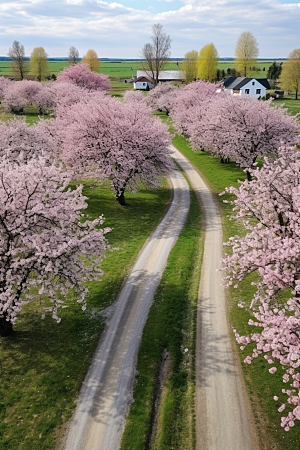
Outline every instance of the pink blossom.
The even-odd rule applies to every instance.
[[[6,333],[8,325],[14,324],[23,305],[37,296],[42,304],[44,298],[37,292],[42,292],[50,302],[52,317],[59,323],[58,310],[65,302],[65,298],[71,294],[83,304],[87,290],[83,282],[101,277],[99,265],[107,245],[104,235],[110,229],[101,229],[97,227],[103,223],[103,218],[82,222],[81,211],[87,207],[86,199],[82,194],[82,185],[72,190],[68,188],[70,178],[56,164],[51,164],[42,158],[31,158],[26,163],[14,162],[2,157],[0,164],[0,241],[1,245],[0,272],[0,334]]]
[[[74,84],[91,92],[96,91],[108,92],[110,88],[108,76],[103,74],[92,72],[89,67],[85,64],[76,64],[71,66],[64,69],[57,77],[57,83],[69,83]]]

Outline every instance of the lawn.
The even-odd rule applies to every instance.
[[[296,100],[295,101],[295,96],[285,96],[285,97],[281,99],[277,99],[272,102],[272,103],[274,106],[279,105],[283,105],[284,108],[288,109],[289,113],[293,115],[300,113],[300,99]]]
[[[70,417],[75,406],[76,397],[105,324],[102,311],[113,303],[122,283],[145,240],[157,224],[164,212],[170,197],[170,190],[165,180],[158,189],[142,189],[135,195],[127,194],[127,207],[121,207],[115,200],[108,183],[98,187],[93,181],[85,182],[84,193],[89,199],[88,213],[92,219],[103,213],[105,218],[105,225],[114,228],[107,236],[111,248],[103,261],[104,274],[102,281],[90,283],[90,292],[87,311],[83,312],[76,301],[69,301],[68,307],[59,312],[63,320],[58,325],[51,317],[41,320],[41,307],[39,302],[31,303],[24,308],[15,327],[15,332],[12,336],[0,339],[0,370],[1,374],[0,397],[0,450],[53,450],[60,437],[60,429]]]

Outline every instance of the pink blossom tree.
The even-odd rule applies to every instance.
[[[22,113],[27,106],[32,105],[36,103],[35,98],[38,93],[42,88],[42,84],[35,81],[24,80],[20,81],[15,81],[10,83],[6,88],[3,94],[3,101],[2,103],[5,111],[15,113]]]
[[[39,110],[41,114],[50,113],[56,115],[57,108],[63,107],[67,107],[71,105],[80,101],[84,96],[89,94],[89,91],[74,84],[69,83],[65,82],[49,82],[51,83],[44,84],[42,89],[38,93],[35,97],[35,101],[38,106]]]
[[[50,309],[53,318],[59,322],[58,308],[64,304],[66,296],[73,293],[78,302],[82,303],[82,309],[85,308],[85,297],[87,290],[83,283],[88,280],[94,279],[102,275],[99,265],[107,244],[104,236],[108,229],[99,229],[98,226],[104,222],[102,217],[93,221],[81,222],[82,216],[81,211],[87,207],[86,198],[82,194],[82,186],[72,190],[68,187],[70,178],[55,165],[50,165],[41,158],[30,159],[26,164],[13,163],[3,158],[0,163],[0,249],[1,253],[0,264],[0,335],[4,336],[12,333],[12,328],[23,305],[37,296],[44,305],[44,313]]]
[[[185,135],[190,136],[189,128],[191,124],[193,124],[195,120],[195,112],[201,118],[203,111],[205,111],[207,103],[209,103],[214,97],[218,98],[222,95],[221,86],[203,80],[199,80],[191,83],[179,89],[172,105],[171,116],[179,133]]]
[[[125,205],[124,193],[126,188],[134,191],[141,181],[152,186],[157,185],[158,176],[171,170],[172,164],[169,155],[170,137],[166,127],[159,120],[151,116],[145,107],[138,102],[123,103],[116,99],[100,94],[93,94],[67,109],[60,110],[56,120],[57,124],[57,129],[61,139],[62,159],[67,166],[72,167],[75,173],[93,170],[93,174],[103,178],[111,178],[112,186],[116,193],[116,197],[120,204]]]
[[[91,71],[87,64],[77,64],[66,68],[58,74],[57,78],[57,82],[69,83],[74,84],[89,91],[97,91],[108,92],[110,89],[109,80],[107,75],[96,73]]]
[[[0,76],[0,99],[2,99],[4,98],[4,94],[8,87],[12,82],[9,78],[2,76]]]
[[[249,273],[256,272],[259,276],[255,284],[257,291],[250,306],[255,320],[250,320],[249,324],[259,329],[249,336],[241,336],[235,331],[237,340],[243,348],[250,343],[256,343],[252,352],[244,361],[250,364],[253,359],[262,354],[271,366],[270,373],[276,373],[278,364],[284,369],[283,381],[290,384],[289,388],[282,391],[286,398],[279,408],[279,413],[287,408],[287,415],[282,418],[282,426],[287,430],[294,425],[294,420],[300,420],[300,278],[300,260],[299,256],[300,240],[300,151],[293,147],[283,147],[279,149],[279,158],[274,160],[264,158],[264,167],[251,170],[252,180],[245,180],[238,189],[232,187],[225,190],[235,195],[234,208],[237,212],[237,218],[242,218],[248,232],[244,237],[234,236],[226,243],[232,248],[232,254],[225,256],[222,261],[228,274],[225,278],[227,285],[235,283],[235,288]]]
[[[125,103],[142,103],[146,108],[146,98],[142,92],[138,90],[126,90],[123,95],[123,99]]]
[[[5,158],[13,162],[19,161],[21,163],[37,157],[42,156],[49,161],[55,159],[57,142],[56,137],[55,138],[56,133],[53,127],[52,121],[47,121],[43,120],[31,126],[26,123],[25,118],[15,118],[7,122],[0,122],[0,153],[1,159]]]
[[[220,156],[224,159],[233,158],[243,169],[252,168],[257,158],[267,154],[277,155],[279,146],[293,144],[300,140],[296,133],[300,131],[300,127],[297,117],[289,115],[287,110],[280,107],[272,107],[269,100],[264,102],[250,97],[236,97],[228,94],[212,98],[206,106],[205,112],[201,117],[196,113],[189,127],[190,139],[195,149],[206,149],[212,153]],[[249,179],[250,172],[246,171]]]
[[[146,101],[149,107],[154,111],[160,110],[161,111],[166,111],[168,116],[173,105],[177,95],[180,89],[174,85],[170,83],[158,83],[147,95]]]

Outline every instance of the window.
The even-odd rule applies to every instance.
[[[245,94],[250,94],[250,89],[245,89]]]
[[[143,86],[146,86],[146,83],[144,81]]]
[[[252,85],[255,85],[255,81],[254,82],[253,80]]]
[[[260,94],[259,95],[261,94],[261,89],[256,89],[256,94]]]

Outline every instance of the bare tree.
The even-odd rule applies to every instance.
[[[19,42],[15,40],[12,45],[13,46],[9,48],[8,56],[12,59],[11,66],[12,70],[14,74],[15,75],[23,81],[24,77],[29,70],[29,62],[25,60],[25,50],[23,45]]]
[[[73,65],[78,63],[79,55],[79,51],[73,46],[71,46],[69,50],[68,61],[69,61],[69,65]]]
[[[171,41],[170,36],[165,33],[161,24],[153,24],[152,29],[153,33],[151,37],[151,43],[146,43],[142,49],[141,54],[144,61],[144,69],[151,77],[154,81],[155,86],[158,82],[159,74],[163,66],[166,61],[170,57],[170,53]]]

